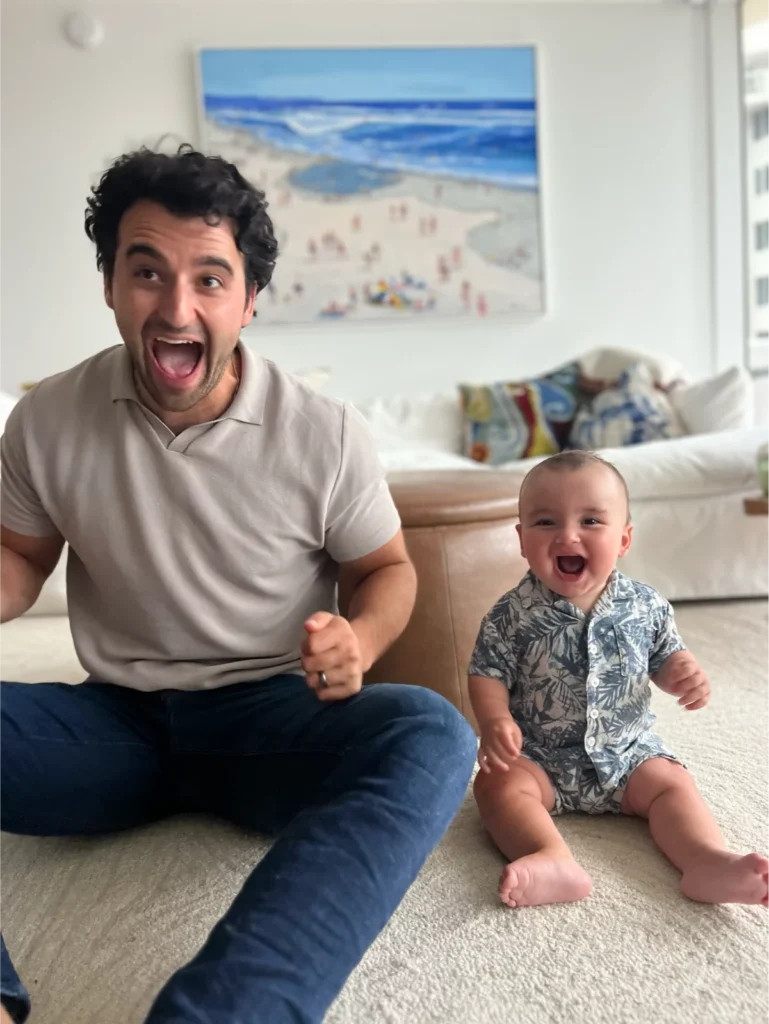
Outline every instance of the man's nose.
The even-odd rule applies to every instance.
[[[163,290],[158,309],[159,314],[169,326],[177,330],[183,329],[195,320],[194,307],[194,294],[191,288],[183,282],[174,282],[168,284]]]

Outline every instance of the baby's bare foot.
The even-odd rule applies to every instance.
[[[690,898],[697,901],[711,903],[722,903],[767,904],[769,865],[767,858],[754,853],[742,856],[724,851],[715,851],[684,873],[681,882],[681,890]]]
[[[571,856],[554,857],[550,852],[540,852],[520,858],[508,864],[504,870],[499,884],[499,897],[509,907],[533,906],[553,903],[577,901],[589,895],[592,888],[592,880]]]

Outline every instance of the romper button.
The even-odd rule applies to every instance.
[[[587,739],[587,746],[590,750],[591,749],[595,746],[595,740],[592,736]]]
[[[590,712],[590,716],[592,719],[596,719],[599,717],[599,713],[597,709],[591,709]]]

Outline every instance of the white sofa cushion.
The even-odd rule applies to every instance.
[[[368,422],[378,448],[384,451],[407,449],[429,450],[460,455],[463,449],[463,431],[461,407],[456,391],[427,393],[413,396],[378,397],[368,401],[356,402],[355,406]]]
[[[659,440],[640,445],[601,450],[599,454],[617,467],[626,480],[631,500],[664,500],[668,498],[697,497],[729,493],[744,494],[758,490],[756,462],[756,453],[764,438],[764,429],[756,428]],[[542,459],[533,459],[498,467],[519,473],[525,464],[528,469]]]
[[[378,449],[378,456],[386,473],[407,471],[430,470],[461,470],[486,472],[490,469],[506,469],[506,466],[490,466],[456,453],[440,451],[436,448],[422,448],[396,447]],[[536,460],[523,460],[523,462],[508,464],[514,466],[528,466],[529,462],[533,465]]]
[[[680,417],[688,433],[701,434],[737,429],[751,426],[753,422],[753,390],[751,376],[741,367],[731,367],[717,376],[692,384],[679,383],[671,389],[668,398]]]

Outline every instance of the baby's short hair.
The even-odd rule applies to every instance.
[[[526,474],[522,483],[519,494],[519,508],[527,485],[534,477],[546,470],[557,472],[575,471],[584,468],[596,465],[604,467],[611,471],[620,482],[626,499],[628,514],[628,523],[630,519],[630,502],[628,489],[625,479],[615,465],[594,452],[583,450],[566,450],[551,456],[539,463]]]

